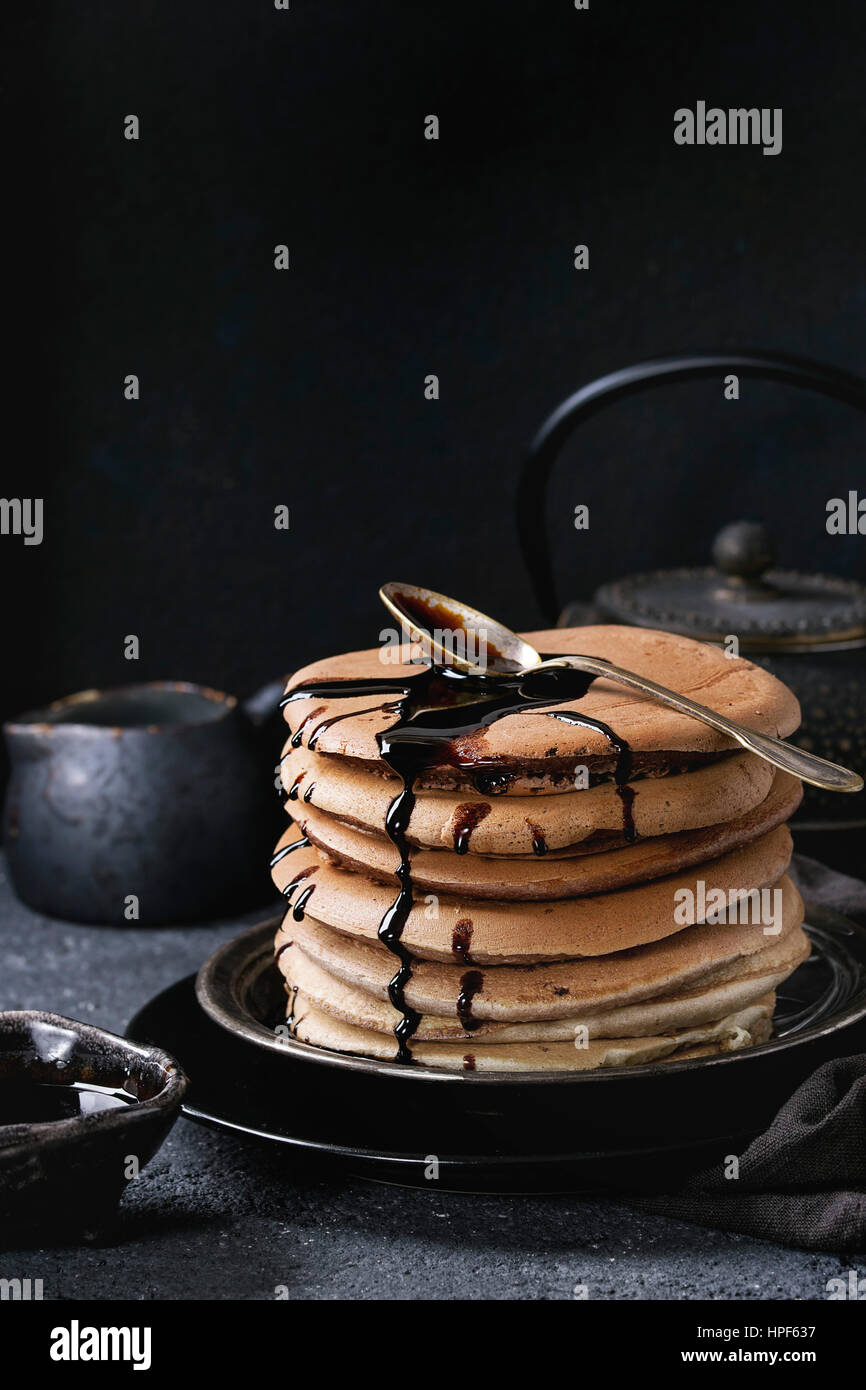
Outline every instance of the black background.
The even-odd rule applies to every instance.
[[[107,1],[39,6],[16,17],[5,95],[7,440],[3,495],[45,497],[45,541],[37,548],[0,536],[5,625],[4,715],[89,686],[163,677],[197,679],[243,694],[326,651],[374,644],[383,621],[375,590],[388,577],[429,584],[522,626],[539,620],[515,546],[514,485],[527,440],[559,399],[593,376],[648,356],[743,346],[784,349],[864,372],[864,54],[862,5],[644,4],[596,0],[582,13],[568,0],[533,3],[294,0],[286,13],[264,0]],[[866,421],[843,406],[744,380],[739,403],[724,402],[721,381],[674,387],[619,406],[585,427],[560,461],[549,518],[566,596],[589,596],[600,581],[646,566],[704,561],[717,527],[742,515],[769,523],[783,564],[864,576],[863,539],[826,536],[825,500],[865,483]],[[783,152],[773,159],[756,148],[677,148],[673,111],[697,102],[784,108]],[[590,532],[573,531],[573,507],[590,505]],[[123,377],[139,374],[142,400],[124,401]],[[123,638],[140,635],[141,661],[124,661]],[[589,244],[590,271],[573,269],[574,244]],[[289,244],[291,270],[273,269],[275,244]],[[291,507],[291,531],[274,530],[273,508]],[[440,141],[422,138],[426,114],[440,116]],[[142,121],[137,144],[122,138],[127,113]],[[424,400],[426,374],[439,374],[441,400]]]

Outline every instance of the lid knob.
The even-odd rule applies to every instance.
[[[763,525],[753,521],[736,521],[725,526],[717,533],[712,546],[712,556],[718,569],[732,580],[747,583],[759,583],[762,574],[775,563],[776,557],[775,547]]]

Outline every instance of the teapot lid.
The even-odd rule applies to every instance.
[[[736,633],[742,650],[815,650],[866,645],[866,587],[854,581],[826,575],[774,569],[775,548],[763,525],[739,520],[726,526],[716,535],[711,551],[716,567],[661,570],[631,576],[602,585],[595,594],[595,602],[613,618],[626,623],[669,630],[701,640],[720,642],[729,634]]]

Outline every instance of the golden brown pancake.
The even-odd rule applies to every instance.
[[[695,889],[696,873],[691,870],[610,893],[542,902],[493,901],[439,894],[417,897],[402,934],[402,942],[412,955],[425,960],[454,961],[467,949],[475,962],[488,963],[563,959],[621,951],[678,933],[697,920],[691,909],[674,914],[676,892]],[[350,936],[376,942],[379,927],[394,899],[394,888],[332,865],[311,848],[300,848],[277,863],[272,876],[281,891],[294,882],[292,902],[305,895],[304,910],[320,922]],[[725,892],[773,886],[787,870],[793,848],[788,828],[780,827],[752,842],[702,866],[699,875],[708,890]]]
[[[645,882],[710,860],[747,844],[787,821],[803,799],[801,782],[779,770],[767,797],[756,807],[736,819],[697,830],[643,839],[627,846],[619,836],[593,852],[585,842],[580,854],[568,856],[559,851],[540,856],[503,858],[471,854],[459,855],[442,850],[415,850],[410,859],[415,890],[498,900],[547,900],[611,891],[639,882]],[[395,884],[400,855],[388,837],[354,829],[319,811],[312,805],[293,809],[299,825],[290,825],[277,846],[278,852],[303,834],[341,868],[362,872],[379,882]]]
[[[539,844],[544,852],[570,849],[600,832],[622,838],[626,813],[632,830],[640,836],[653,837],[724,823],[750,812],[767,797],[773,782],[774,768],[756,755],[740,750],[730,756],[679,776],[640,779],[630,790],[627,814],[620,790],[612,782],[542,797],[510,796],[484,797],[476,793],[429,790],[417,797],[407,831],[408,843],[425,848],[498,856],[531,855]],[[294,790],[296,800],[359,829],[381,833],[390,803],[401,788],[397,779],[378,776],[358,764],[286,744],[280,771],[285,791]]]
[[[497,1044],[468,1042],[456,1043],[416,1043],[410,1048],[413,1063],[451,1071],[490,1072],[520,1072],[587,1071],[602,1067],[618,1067],[670,1060],[685,1060],[736,1051],[766,1041],[771,1032],[774,996],[770,995],[729,1017],[712,1024],[676,1031],[663,1036],[590,1041],[582,1048],[571,1042]],[[329,1050],[394,1061],[394,1041],[383,1034],[357,1028],[320,1012],[299,991],[295,1000],[294,1035],[300,1040]]]
[[[472,1020],[472,1029],[466,1029],[459,1018],[423,1015],[413,1036],[417,1042],[482,1040],[500,1043],[574,1041],[577,1029],[585,1029],[589,1038],[643,1037],[713,1022],[745,1007],[774,990],[809,954],[809,944],[804,932],[795,929],[754,954],[738,958],[707,983],[693,982],[669,993],[636,1002],[591,1009],[570,1018],[537,1020],[515,1023]],[[291,996],[296,989],[318,1010],[353,1026],[393,1035],[400,1016],[386,998],[377,997],[327,972],[295,943],[282,952],[278,963]]]
[[[720,648],[663,632],[613,625],[528,633],[527,637],[541,652],[595,654],[642,674],[758,731],[785,736],[799,724],[799,707],[794,694],[765,670],[741,658],[728,658]],[[462,759],[494,763],[517,778],[511,789],[516,792],[550,790],[581,763],[599,774],[612,771],[616,760],[609,741],[599,730],[566,723],[535,709],[506,715],[462,740]],[[733,741],[693,719],[612,682],[598,678],[582,699],[555,703],[547,709],[571,709],[609,725],[632,748],[635,775],[667,767],[673,754],[684,758],[712,756],[736,746]],[[360,695],[349,699],[318,696],[292,702],[284,710],[291,729],[307,744],[317,730],[316,751],[382,767],[375,735],[394,724],[393,695]],[[417,674],[418,666],[385,662],[381,648],[331,657],[303,668],[290,680],[289,689],[317,681],[380,679]],[[431,768],[418,779],[418,786],[472,787],[471,777],[458,767]]]
[[[636,1002],[721,978],[731,978],[723,972],[740,970],[743,958],[775,948],[784,954],[786,937],[798,931],[803,919],[802,899],[787,875],[778,884],[782,897],[782,920],[779,935],[768,935],[761,923],[705,923],[643,947],[598,957],[518,965],[471,966],[416,960],[404,993],[408,1006],[420,1014],[451,1018],[465,1017],[466,974],[472,975],[471,1017],[476,1020],[514,1022],[581,1017],[606,1008]],[[307,916],[297,923],[289,913],[276,936],[276,952],[291,943],[332,976],[379,999],[388,999],[388,985],[395,972],[394,957],[378,943],[349,937]]]

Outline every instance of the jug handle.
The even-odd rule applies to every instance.
[[[589,382],[560,404],[544,422],[529,448],[518,479],[515,502],[519,544],[535,597],[546,620],[555,624],[560,607],[547,530],[546,505],[548,484],[553,464],[574,428],[606,405],[653,387],[732,372],[778,381],[822,394],[866,412],[866,383],[861,378],[831,366],[786,354],[747,351],[720,354],[675,356],[638,363]]]
[[[243,701],[241,706],[246,715],[255,726],[260,726],[276,713],[287,685],[287,677],[267,683],[249,697]]]

